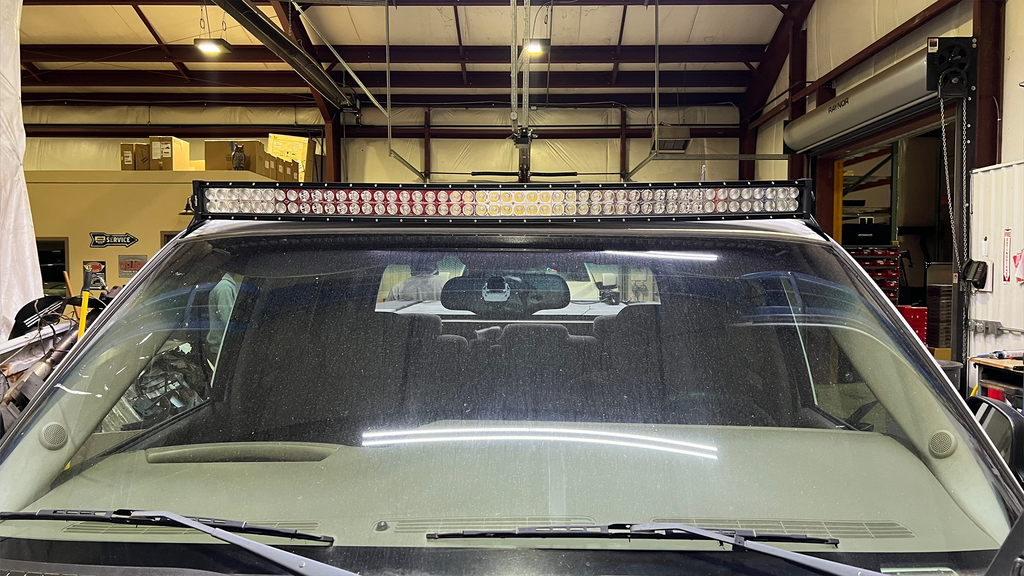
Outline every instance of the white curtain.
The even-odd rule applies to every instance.
[[[25,147],[25,135],[21,106],[20,33],[21,0],[1,0],[0,5],[0,340],[5,340],[10,332],[15,314],[26,303],[42,296],[42,285],[31,212],[22,164]]]

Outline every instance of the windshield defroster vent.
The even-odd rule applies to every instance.
[[[584,517],[524,516],[522,517],[475,517],[453,518],[418,518],[398,520],[387,520],[382,523],[378,522],[376,526],[392,526],[395,533],[424,533],[447,532],[467,530],[485,530],[512,529],[522,526],[542,526],[576,524],[592,525],[596,522],[593,518]]]
[[[805,534],[810,536],[827,537],[842,539],[875,539],[914,538],[915,534],[911,530],[899,523],[890,521],[838,521],[751,519],[694,518],[653,518],[651,523],[680,523],[696,526],[733,529],[752,529],[757,531],[787,534]]]

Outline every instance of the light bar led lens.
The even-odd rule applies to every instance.
[[[212,188],[205,189],[204,212],[212,215],[389,216],[397,217],[410,216],[476,218],[480,217],[511,218],[707,215],[732,215],[786,213],[798,213],[801,209],[799,187],[722,187],[653,189],[577,190],[399,190]]]

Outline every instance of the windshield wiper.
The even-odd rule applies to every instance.
[[[333,543],[333,537],[307,533],[294,530],[254,525],[242,521],[186,516],[164,511],[139,511],[122,509],[113,511],[67,510],[40,510],[36,512],[0,512],[0,521],[13,520],[52,520],[97,522],[146,526],[168,526],[190,528],[243,549],[254,555],[278,566],[292,574],[304,576],[358,576],[351,572],[236,535],[234,532],[321,542]]]
[[[763,533],[754,530],[705,528],[676,523],[648,524],[570,525],[535,527],[522,527],[510,530],[474,530],[446,533],[430,533],[425,536],[431,540],[475,538],[575,538],[644,540],[649,539],[677,539],[710,540],[731,545],[733,551],[747,550],[775,557],[816,571],[835,576],[882,576],[880,573],[791,551],[760,543],[758,541],[838,545],[839,539],[796,534]]]

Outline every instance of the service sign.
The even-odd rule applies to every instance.
[[[129,247],[138,242],[138,238],[129,233],[115,234],[100,232],[90,232],[90,248],[121,247]]]
[[[147,255],[118,255],[118,278],[131,278],[141,269],[148,259]]]

